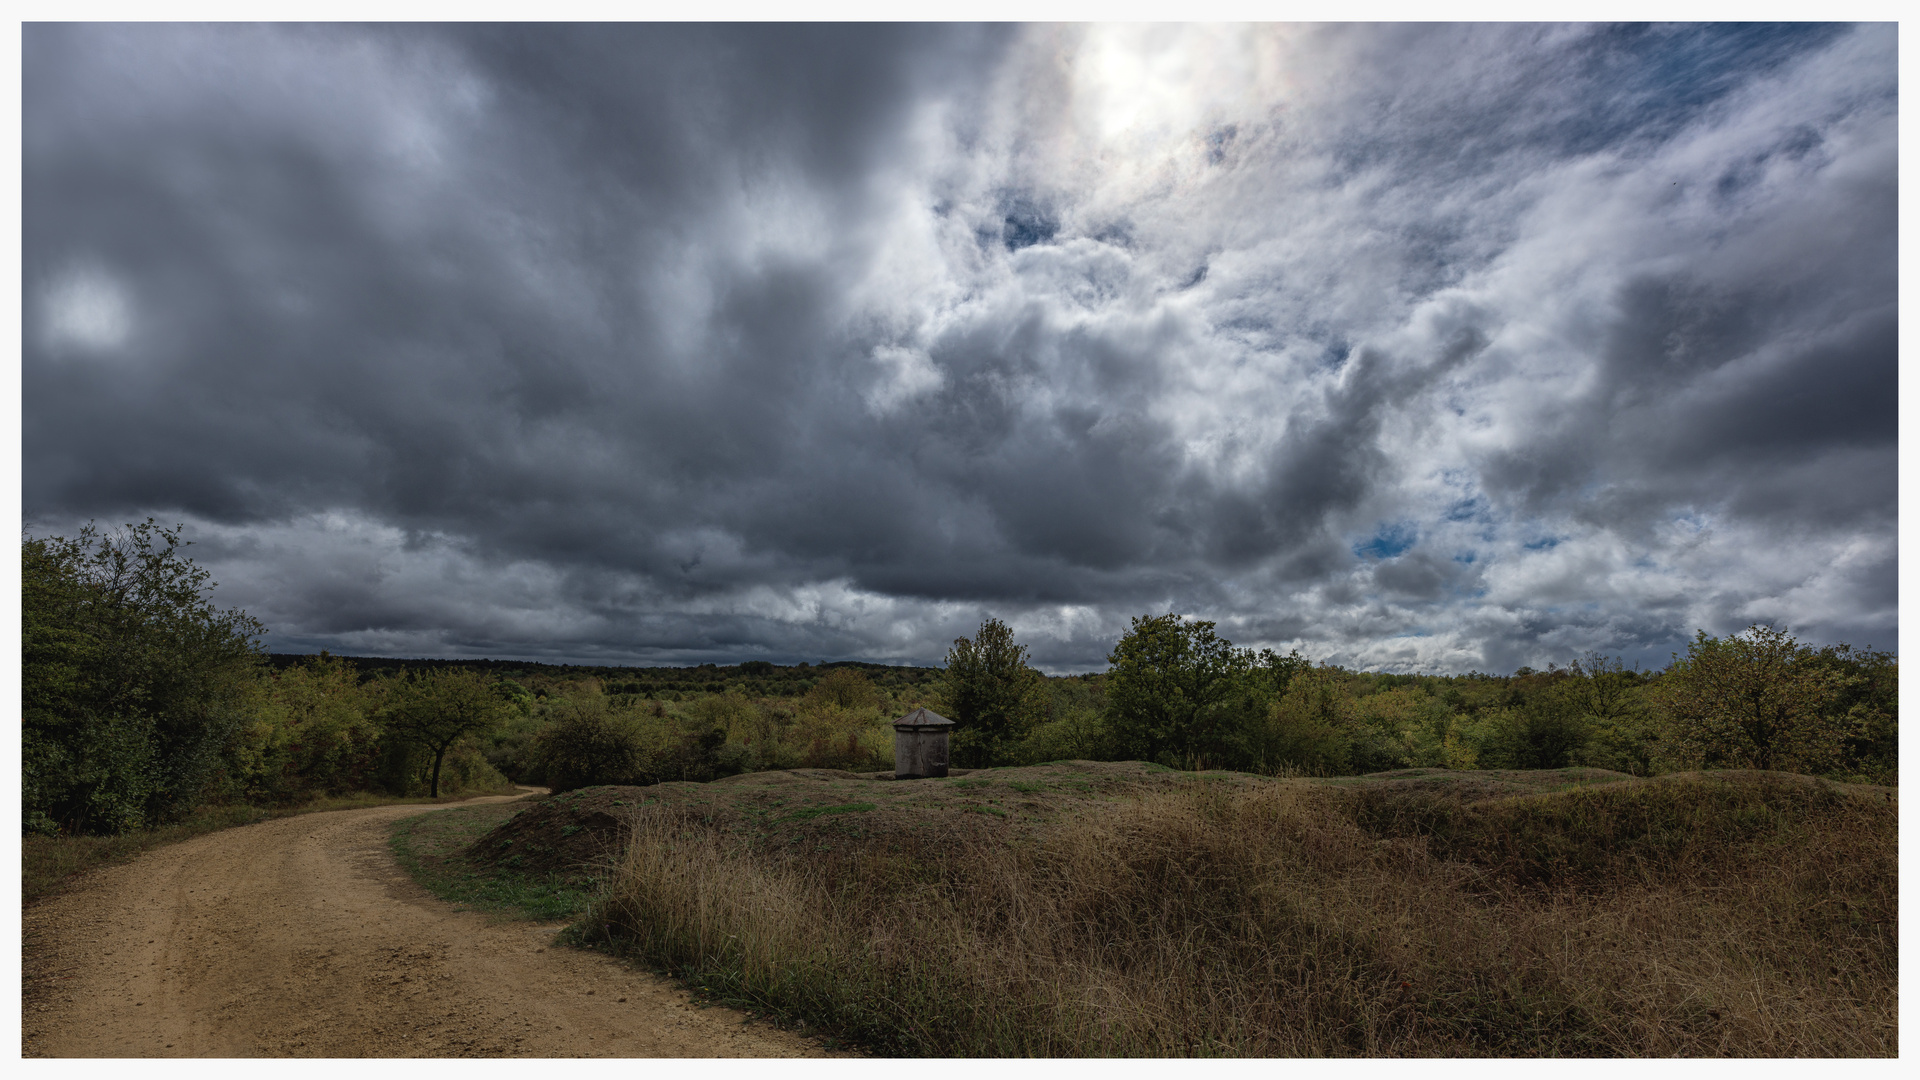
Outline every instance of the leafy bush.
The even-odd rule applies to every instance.
[[[159,528],[151,521],[104,534],[88,524],[77,538],[26,538],[22,547],[22,791],[24,827],[30,832],[116,832],[171,820],[223,792],[225,756],[258,701],[263,626],[243,612],[213,607],[208,573],[184,556],[180,530]]]
[[[633,714],[610,711],[602,697],[583,695],[554,702],[549,723],[536,737],[536,756],[548,786],[556,793],[583,787],[605,784],[645,784],[659,781],[657,762],[665,748],[657,730]]]
[[[1483,767],[1513,769],[1554,769],[1566,767],[1579,759],[1591,736],[1585,719],[1549,703],[1536,701],[1517,707],[1499,710],[1484,721],[1477,758]]]
[[[338,658],[324,654],[268,676],[265,696],[230,753],[231,771],[241,797],[252,802],[285,803],[323,793],[333,795],[370,789],[376,782],[383,732],[373,716],[379,697],[379,685],[361,686],[355,672]]]
[[[956,638],[947,655],[946,697],[958,730],[952,734],[951,761],[959,767],[984,767],[1006,762],[1016,755],[1015,746],[1041,721],[1048,697],[1043,676],[1027,665],[1026,648],[1014,642],[1012,627],[991,617],[982,623],[974,639]]]
[[[1814,648],[1797,642],[1782,629],[1756,624],[1740,634],[1721,639],[1701,632],[1661,680],[1656,694],[1670,716],[1676,753],[1689,763],[1818,773],[1835,770],[1843,766],[1849,741],[1865,734],[1865,717],[1833,708],[1844,689],[1844,676],[1830,663],[1822,663]]]
[[[1110,740],[1099,711],[1091,707],[1082,706],[1066,709],[1059,717],[1036,724],[1008,753],[1013,764],[1025,765],[1067,760],[1102,760],[1111,757]]]
[[[1286,692],[1271,707],[1255,745],[1259,761],[1257,771],[1270,772],[1284,770],[1313,775],[1333,775],[1347,771],[1351,763],[1353,738],[1357,721],[1356,710],[1335,672],[1321,668],[1294,676]]]

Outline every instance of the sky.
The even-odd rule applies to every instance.
[[[1377,671],[1504,672],[1600,653],[1659,668],[1692,637],[1770,621],[1806,640],[1897,650],[1897,33],[1879,25],[608,26],[27,24],[22,31],[22,517],[32,536],[152,519],[182,526],[222,605],[265,622],[269,651],[630,665],[853,659],[939,665],[953,639],[999,617],[1049,673],[1099,670],[1132,617],[1169,612],[1212,621],[1230,641]]]

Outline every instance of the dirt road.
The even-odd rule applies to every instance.
[[[413,1057],[474,1056],[789,1057],[826,1055],[818,1045],[727,1009],[699,1007],[671,983],[595,954],[549,945],[559,924],[491,923],[481,914],[455,911],[405,878],[386,845],[392,821],[422,812],[420,806],[395,806],[298,816],[215,833],[146,854],[25,912],[22,930],[29,956],[23,1005],[23,1055],[56,1057]]]

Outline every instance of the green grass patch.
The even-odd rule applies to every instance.
[[[500,917],[546,921],[570,918],[586,908],[602,883],[595,873],[518,872],[508,867],[480,866],[466,855],[467,847],[524,807],[509,803],[451,809],[404,819],[396,823],[389,842],[396,857],[412,879],[442,900]]]
[[[811,807],[798,810],[775,820],[779,822],[814,819],[823,816],[871,811],[877,809],[877,803],[847,803],[820,807]]]

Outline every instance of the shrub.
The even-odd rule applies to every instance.
[[[1255,746],[1261,772],[1289,771],[1317,775],[1331,775],[1346,771],[1351,763],[1351,744],[1357,721],[1356,709],[1335,671],[1323,668],[1304,671],[1293,676],[1285,693],[1271,707]]]
[[[1810,647],[1797,642],[1783,629],[1756,624],[1740,634],[1721,639],[1701,632],[1659,682],[1655,694],[1668,713],[1677,754],[1688,763],[1818,773],[1842,767],[1849,739],[1864,734],[1864,718],[1831,708],[1845,687],[1842,676]]]
[[[946,657],[945,696],[958,726],[952,737],[952,761],[957,766],[984,767],[1007,761],[1015,752],[1015,746],[1042,719],[1048,697],[1044,678],[1027,664],[1027,648],[1014,642],[1012,627],[994,617],[982,623],[974,639],[956,638]]]
[[[76,538],[26,538],[22,542],[21,645],[22,792],[24,826],[31,832],[117,832],[174,819],[221,792],[226,755],[258,697],[263,625],[240,611],[214,608],[208,573],[184,556],[180,529],[164,529],[149,521],[104,535],[88,524]]]
[[[383,733],[375,718],[379,685],[361,686],[354,670],[338,658],[325,653],[271,675],[265,693],[229,755],[231,776],[241,798],[257,802],[284,803],[322,793],[333,795],[370,789],[376,782]]]
[[[830,705],[845,710],[878,709],[882,703],[879,693],[865,674],[854,668],[833,668],[804,694],[804,701],[808,704],[818,706]]]
[[[536,737],[536,755],[548,787],[555,792],[603,784],[647,784],[660,780],[656,760],[663,748],[637,716],[610,711],[600,696],[577,695],[551,704],[550,722]]]
[[[1036,764],[1049,761],[1070,760],[1103,760],[1110,757],[1110,740],[1099,711],[1092,707],[1082,706],[1063,710],[1059,717],[1034,726],[1025,737],[1010,750],[1009,757],[1016,764]]]
[[[1477,757],[1483,767],[1513,769],[1554,769],[1566,767],[1580,758],[1590,738],[1590,731],[1584,718],[1557,707],[1552,702],[1534,701],[1520,706],[1497,710],[1483,719]]]

